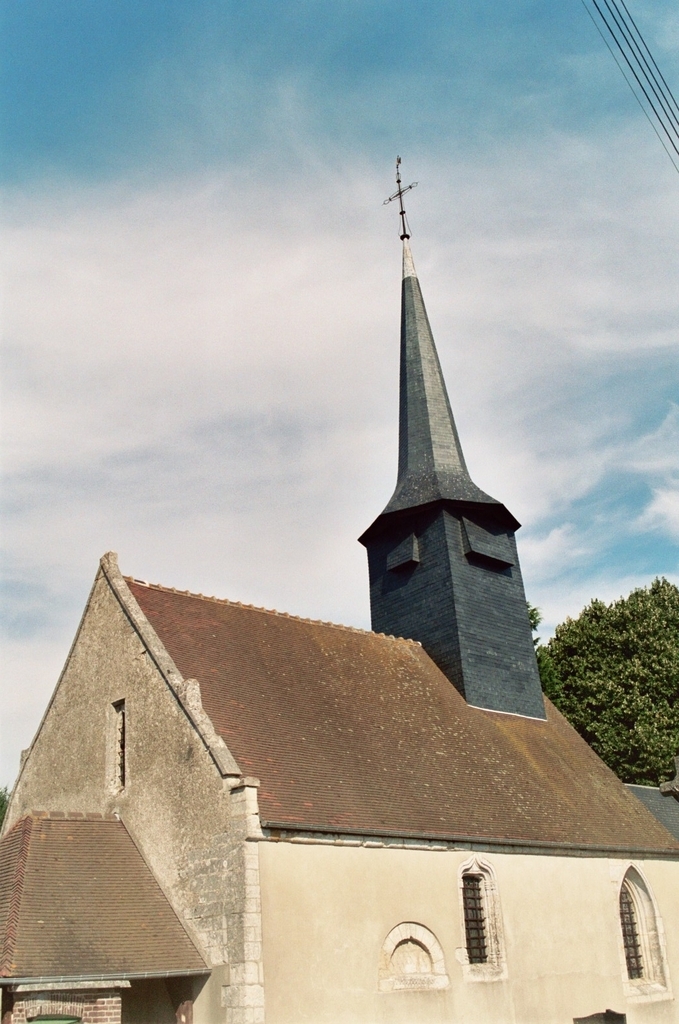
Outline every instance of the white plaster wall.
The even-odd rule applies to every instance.
[[[679,1024],[679,1008],[674,998],[636,1003],[625,996],[618,921],[618,878],[625,865],[613,864],[606,859],[490,853],[480,855],[494,867],[500,896],[506,946],[507,979],[496,981],[467,981],[455,951],[464,946],[458,891],[458,870],[470,852],[300,844],[283,841],[260,843],[263,945],[267,1024],[375,1022],[382,1024],[453,1021],[478,1024],[569,1024],[574,1019],[610,1008],[627,1014],[628,1024]],[[393,927],[403,921],[416,921],[434,932],[443,949],[451,987],[444,991],[378,992],[378,960],[382,942]],[[652,889],[662,916],[671,981],[679,986],[679,862],[638,862]]]

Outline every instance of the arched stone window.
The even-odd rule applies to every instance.
[[[434,934],[422,925],[411,922],[403,922],[391,930],[384,941],[380,954],[378,977],[379,990],[385,992],[402,990],[417,991],[448,988],[449,980],[446,972],[443,951]]]
[[[618,891],[618,907],[620,927],[620,944],[624,966],[624,979],[627,996],[637,996],[644,999],[666,998],[670,995],[664,949],[664,935],[661,921],[648,885],[637,868],[631,865],[625,873]]]
[[[465,979],[472,981],[491,981],[504,979],[507,975],[501,912],[498,890],[494,872],[490,864],[474,855],[462,864],[459,870],[459,897],[461,916],[461,931],[465,945],[457,950],[457,958],[462,965]]]

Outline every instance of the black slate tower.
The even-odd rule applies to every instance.
[[[520,525],[503,504],[486,494],[472,481],[465,463],[408,240],[404,232],[401,326],[399,461],[396,489],[384,511],[360,538],[368,551],[373,630],[418,640],[471,705],[496,711],[545,719],[544,706],[514,535]]]

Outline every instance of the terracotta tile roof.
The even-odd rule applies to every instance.
[[[0,976],[5,978],[50,977],[126,973],[206,971],[206,965],[164,895],[122,823],[114,818],[49,816],[33,814],[22,819],[0,840]]]
[[[638,849],[679,850],[679,844],[608,769],[549,702],[547,722],[484,711],[469,706],[422,649],[412,641],[307,620],[128,580],[130,589],[184,678],[198,678],[204,708],[245,774],[260,777],[259,804],[262,823],[311,829],[427,837],[454,837]]]

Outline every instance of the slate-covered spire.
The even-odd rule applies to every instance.
[[[401,333],[399,466],[396,490],[383,512],[360,538],[368,551],[372,626],[375,631],[416,639],[467,700],[478,708],[544,719],[545,711],[514,535],[520,525],[502,503],[489,496],[472,481],[464,459],[409,245],[400,178],[397,174],[398,192],[402,224],[403,266]]]
[[[396,489],[384,513],[411,508],[441,499],[500,505],[474,484],[467,469],[453,416],[408,239],[403,238],[403,270],[401,320],[399,458]]]

